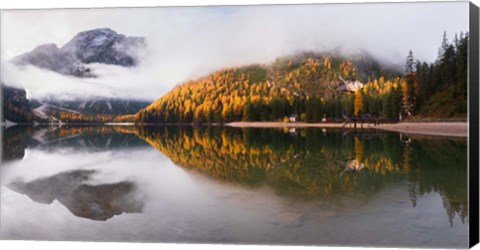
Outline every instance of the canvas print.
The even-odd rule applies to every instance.
[[[0,239],[7,240],[154,242],[345,246],[465,248],[469,246],[468,151],[468,122],[469,2],[431,2],[419,3],[331,4],[28,10],[1,10],[2,157],[0,171]]]

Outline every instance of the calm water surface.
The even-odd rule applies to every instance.
[[[2,144],[0,239],[161,242],[219,242],[224,243],[371,246],[467,247],[468,237],[467,169],[467,143],[465,139],[413,136],[375,131],[350,132],[341,130],[305,129],[301,130],[165,127],[88,126],[38,127],[17,126],[4,129]]]

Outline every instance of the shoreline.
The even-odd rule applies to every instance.
[[[457,137],[461,137],[468,138],[468,122],[400,122],[398,123],[394,123],[382,124],[375,126],[371,123],[363,123],[363,129],[378,129],[409,134],[440,136]],[[295,123],[273,122],[232,122],[230,123],[226,123],[225,126],[243,128],[322,128],[336,128],[353,129],[353,123],[350,123],[344,126],[344,123],[307,123],[301,122]],[[358,122],[357,129],[362,129],[362,126]]]
[[[377,129],[408,134],[419,135],[454,137],[467,138],[468,136],[468,122],[416,122],[409,122],[389,123],[381,124],[376,126],[371,123],[364,123],[363,127],[357,122],[357,129]],[[354,129],[353,123],[349,123],[344,126],[344,123],[312,123],[298,122],[294,123],[276,122],[229,122],[231,123],[217,124],[210,124],[210,126],[222,126],[240,128],[333,128]],[[50,126],[54,125],[65,126],[71,125],[76,126],[137,126],[138,124],[127,122],[108,122],[106,123],[79,123],[37,124]],[[180,126],[193,126],[193,124],[163,124],[163,126]],[[139,126],[157,126],[161,124],[143,124]],[[7,124],[2,122],[0,125],[8,128]],[[17,125],[34,125],[32,124],[14,124]]]

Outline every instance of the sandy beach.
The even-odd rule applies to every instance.
[[[363,128],[378,129],[405,133],[410,134],[432,135],[439,136],[464,137],[468,137],[468,123],[464,122],[399,122],[401,123],[383,124],[375,126],[372,124],[363,124]],[[304,128],[308,127],[329,128],[339,128],[352,129],[354,124],[348,124],[344,127],[344,123],[301,123],[303,122],[295,123],[271,122],[234,122],[230,123],[227,123],[226,126],[236,127],[281,128],[285,127]],[[357,128],[360,128],[360,124],[357,124]]]

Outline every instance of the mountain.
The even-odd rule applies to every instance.
[[[359,118],[372,117],[381,122],[395,122],[400,120],[437,119],[459,119],[463,120],[467,117],[468,55],[468,33],[461,32],[459,37],[456,33],[454,42],[449,43],[444,34],[437,59],[432,63],[417,61],[410,50],[406,58],[405,71],[381,62],[363,51],[346,55],[338,52],[326,53],[302,53],[280,58],[269,64],[263,65],[251,65],[221,69],[207,76],[186,82],[176,87],[147,107],[136,114],[135,119],[137,123],[167,123],[171,124],[188,123],[223,123],[235,121],[262,121],[343,122],[354,117]]]
[[[144,100],[115,98],[95,97],[70,100],[66,100],[58,99],[53,97],[39,100],[36,99],[28,100],[24,89],[9,86],[2,84],[3,102],[3,106],[2,121],[8,120],[9,122],[20,123],[31,123],[35,122],[42,123],[66,123],[71,122],[82,123],[86,122],[90,123],[119,121],[120,122],[131,122],[135,113],[149,105],[152,102]]]
[[[40,45],[30,52],[17,56],[10,61],[17,65],[31,65],[65,75],[82,78],[97,77],[88,64],[95,63],[125,67],[135,67],[139,64],[138,54],[145,46],[145,40],[141,37],[128,37],[107,28],[80,32],[61,48],[54,44],[48,44]],[[133,114],[147,106],[150,102],[142,100],[99,97],[78,98],[74,100],[67,100],[51,97],[39,100],[26,100],[26,90],[7,86],[1,84],[4,89],[3,99],[5,115],[5,119],[18,123],[47,122],[62,122],[66,121],[85,122],[104,122],[113,120],[116,116]],[[122,120],[130,120],[132,119],[123,117]]]
[[[114,98],[107,98],[97,97],[96,98],[69,100],[61,100],[54,98],[36,100],[31,103],[31,106],[33,114],[44,119],[48,119],[51,122],[112,122],[116,117],[132,115],[141,109],[149,105],[150,101],[138,100],[134,100]],[[124,120],[125,121],[133,121],[133,118]]]
[[[176,87],[137,114],[135,119],[139,123],[189,123],[247,121],[271,121],[288,120],[290,115],[303,121],[318,122],[324,117],[332,120],[341,119],[344,114],[354,114],[354,100],[359,99],[362,106],[356,105],[362,112],[381,113],[385,118],[394,119],[398,116],[397,110],[389,106],[397,107],[402,84],[401,72],[393,68],[388,67],[366,53],[359,53],[354,55],[346,56],[335,53],[313,53],[307,52],[279,58],[270,64],[264,65],[258,64],[222,69],[204,77],[186,82]]]
[[[65,75],[70,75],[78,77],[95,77],[95,76],[88,64],[93,63],[97,63],[127,67],[136,66],[139,62],[137,56],[140,50],[145,48],[145,40],[141,37],[128,37],[106,28],[80,32],[61,48],[54,44],[47,44],[38,46],[30,52],[15,57],[11,61],[18,65],[25,65],[29,64],[41,68],[49,70]]]
[[[137,65],[138,61],[136,57],[138,50],[144,48],[145,44],[144,38],[140,37],[127,37],[112,30],[107,28],[103,29],[96,29],[78,33],[75,37],[61,48],[62,51],[68,54],[72,55],[83,63],[87,64],[92,63],[97,63],[118,65],[128,67]]]
[[[64,100],[53,98],[43,99],[38,102],[45,105],[52,106],[85,114],[108,114],[112,115],[131,114],[135,114],[139,110],[146,107],[151,103],[150,101],[130,99],[96,97],[86,99],[84,98],[80,99],[68,100]]]
[[[1,83],[1,90],[3,97],[2,99],[3,105],[2,121],[7,120],[11,122],[20,123],[31,123],[34,118],[32,111],[29,105],[29,102],[26,96],[26,90],[18,88],[5,85],[6,84]]]

